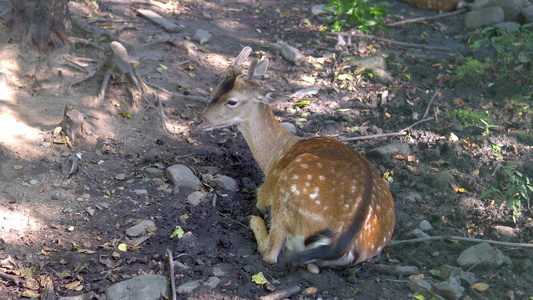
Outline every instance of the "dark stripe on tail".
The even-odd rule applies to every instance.
[[[365,162],[366,171],[367,176],[364,187],[365,191],[362,199],[362,203],[359,204],[359,209],[348,229],[343,232],[339,238],[336,244],[325,245],[299,252],[290,254],[289,260],[295,263],[304,263],[316,261],[330,261],[339,259],[345,254],[345,250],[351,246],[356,233],[362,229],[364,222],[368,215],[370,205],[372,197],[373,182],[371,174],[373,170],[369,162]],[[327,238],[334,239],[334,232],[327,228],[306,239],[305,244],[307,245],[317,241],[323,238]],[[357,252],[352,254],[354,255],[353,261],[348,263],[349,265],[358,260],[359,254]]]

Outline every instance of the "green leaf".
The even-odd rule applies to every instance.
[[[184,231],[181,226],[176,226],[174,231],[171,233],[170,238],[174,238],[176,235],[178,238],[182,238],[184,234]]]
[[[264,285],[264,284],[268,284],[269,282],[264,276],[263,272],[260,272],[252,276],[252,281],[257,284]]]

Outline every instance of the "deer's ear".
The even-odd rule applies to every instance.
[[[269,60],[267,59],[263,59],[265,60],[260,61],[255,67],[253,75],[254,77],[259,78],[263,77],[266,73],[269,65]]]
[[[269,105],[289,100],[290,96],[286,95],[270,90],[261,90],[261,91],[256,99],[257,99],[258,102],[266,103],[265,104]]]

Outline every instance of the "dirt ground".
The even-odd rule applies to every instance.
[[[479,195],[504,181],[504,168],[515,163],[525,176],[533,177],[530,129],[531,113],[518,118],[504,110],[505,100],[517,94],[532,96],[531,85],[518,86],[506,81],[486,83],[468,77],[453,85],[440,77],[473,53],[466,43],[471,34],[463,27],[462,15],[395,27],[379,36],[403,42],[450,48],[446,52],[402,47],[381,41],[354,39],[346,49],[351,56],[385,55],[392,82],[385,82],[367,72],[342,81],[335,74],[355,72],[356,66],[341,59],[334,47],[338,39],[318,30],[323,23],[309,12],[318,1],[216,1],[188,0],[170,9],[143,1],[97,1],[99,10],[83,1],[69,3],[75,25],[71,36],[97,42],[104,50],[83,43],[72,43],[44,57],[20,49],[5,19],[0,19],[0,245],[0,272],[27,278],[52,277],[56,295],[70,296],[93,291],[99,300],[107,288],[116,282],[142,274],[167,274],[166,249],[171,249],[176,259],[188,268],[177,268],[176,284],[211,277],[215,269],[222,282],[214,290],[199,289],[191,296],[203,299],[252,299],[272,292],[251,280],[252,275],[263,272],[277,290],[298,285],[303,290],[313,286],[317,290],[309,295],[297,294],[292,298],[317,299],[412,299],[406,280],[382,271],[377,265],[416,265],[427,278],[444,264],[455,265],[455,258],[473,243],[440,241],[400,245],[387,248],[380,257],[348,269],[322,269],[319,275],[310,274],[304,268],[281,263],[272,266],[263,264],[252,233],[245,224],[255,211],[255,191],[263,177],[241,135],[233,128],[201,133],[193,120],[206,105],[199,97],[208,98],[232,59],[247,45],[254,49],[254,55],[271,59],[266,85],[289,94],[301,88],[319,87],[319,95],[308,97],[310,104],[296,104],[298,99],[273,107],[280,121],[296,124],[300,136],[322,135],[339,138],[398,132],[422,118],[433,95],[439,90],[428,115],[437,118],[414,126],[407,134],[347,142],[355,150],[368,152],[376,147],[394,143],[408,143],[411,152],[387,157],[368,156],[380,172],[391,175],[390,189],[395,198],[397,221],[393,240],[406,240],[423,219],[433,225],[430,235],[450,235],[499,240],[504,238],[496,225],[511,227],[515,235],[509,238],[513,243],[533,241],[532,211],[524,209],[516,225],[510,217],[509,209],[494,204]],[[77,62],[90,68],[105,59],[111,39],[121,41],[137,64],[135,69],[140,79],[168,90],[133,107],[125,83],[111,84],[103,101],[96,100],[103,74],[69,88],[69,84],[88,75],[68,61],[68,57],[88,58]],[[512,262],[490,270],[470,270],[491,288],[482,293],[470,288],[464,293],[473,299],[519,299],[533,297],[533,251],[514,247],[499,247]],[[163,173],[166,167],[179,163],[190,167],[201,180],[216,174],[231,176],[241,184],[238,193],[204,185],[205,200],[195,206],[186,200],[188,193],[168,194],[171,184]],[[57,142],[57,128],[63,119],[64,105],[71,105],[85,116],[84,134],[72,146]],[[457,119],[444,117],[457,108],[481,111],[490,104],[493,127],[487,136],[483,127],[459,124]],[[135,14],[138,8],[150,8],[183,27],[180,33],[168,33]],[[390,1],[388,22],[436,14],[412,7],[400,1]],[[124,232],[141,220],[153,220],[157,229],[147,240],[137,245]],[[289,42],[309,58],[298,66],[283,59],[271,46],[280,41]],[[25,288],[0,278],[0,299],[18,299]],[[61,170],[61,163],[78,151],[83,155],[78,170],[68,177]],[[212,39],[201,45],[190,39],[198,27],[212,33]],[[186,239],[169,238],[177,225],[189,233]],[[126,252],[116,249],[121,242],[129,245]],[[165,117],[162,125],[159,100]],[[496,153],[492,145],[500,145],[501,151]],[[124,24],[132,26],[112,32]],[[459,141],[449,138],[453,132]]]

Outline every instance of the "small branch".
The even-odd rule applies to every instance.
[[[218,211],[217,210],[217,214],[218,214],[226,218],[227,218],[232,221],[246,228],[249,228],[249,226],[242,223],[222,213]]]
[[[388,39],[375,37],[375,36],[359,33],[348,33],[343,32],[339,33],[327,33],[327,35],[331,35],[335,36],[340,35],[345,36],[349,36],[365,38],[379,41],[396,45],[410,48],[414,48],[426,50],[445,51],[451,52],[452,50],[450,48],[438,47],[434,47],[426,45],[418,44],[406,43]]]
[[[409,23],[420,22],[428,20],[441,18],[448,17],[462,13],[468,11],[466,10],[468,9],[464,8],[463,9],[457,10],[453,12],[445,13],[427,17],[422,17],[413,19],[409,19],[392,23],[388,24],[385,26],[392,27]]]
[[[363,140],[391,136],[395,136],[406,135],[408,130],[409,130],[415,126],[428,121],[434,120],[434,118],[430,117],[431,118],[426,118],[429,112],[430,108],[433,103],[434,100],[438,94],[440,90],[438,88],[430,100],[430,101],[424,114],[423,119],[416,122],[407,127],[402,129],[397,132],[393,133],[387,133],[370,135],[346,138],[340,138],[339,141],[346,141]]]
[[[300,291],[300,287],[298,286],[294,286],[289,288],[283,289],[273,292],[271,294],[258,298],[261,300],[279,300],[288,298],[294,295]]]
[[[6,274],[2,272],[0,272],[0,278],[10,281],[16,284],[16,285],[20,285],[24,283],[24,280],[10,275]]]
[[[84,39],[73,37],[69,37],[68,40],[71,43],[76,44],[76,43],[94,47],[95,48],[102,51],[106,51],[107,50],[103,47],[91,41]]]
[[[169,261],[170,276],[171,290],[172,296],[172,300],[176,300],[176,291],[175,278],[174,265],[172,253],[169,249],[166,249]]]
[[[455,236],[448,236],[444,235],[442,236],[437,236],[421,238],[411,239],[409,240],[391,241],[388,243],[387,247],[391,247],[407,243],[416,243],[429,241],[442,240],[455,240],[468,242],[479,243],[485,243],[502,246],[509,247],[533,248],[533,244],[527,243],[517,243],[488,240],[474,238]]]

